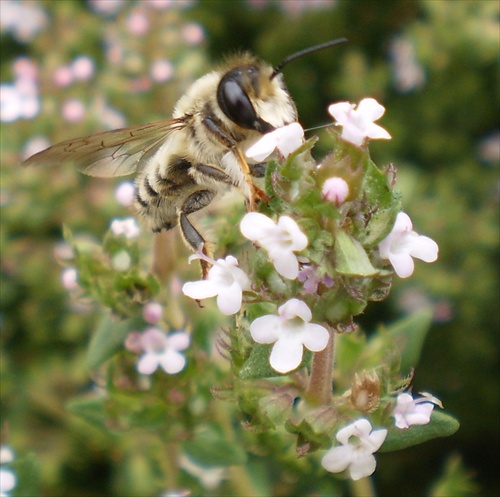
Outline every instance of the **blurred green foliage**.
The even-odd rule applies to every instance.
[[[63,222],[88,240],[101,239],[112,218],[126,213],[113,198],[113,181],[86,178],[67,168],[24,170],[17,166],[31,138],[41,135],[53,142],[103,129],[121,120],[131,125],[165,118],[188,84],[229,53],[244,48],[275,64],[296,50],[344,35],[349,43],[295,62],[285,69],[285,77],[306,128],[329,122],[325,106],[334,101],[376,97],[387,109],[382,124],[394,136],[390,142],[372,144],[371,152],[376,164],[396,163],[405,212],[410,213],[417,231],[433,237],[440,245],[440,260],[431,266],[420,264],[411,279],[395,282],[389,301],[368,308],[357,321],[367,330],[429,304],[435,313],[414,382],[414,390],[431,390],[462,423],[455,436],[394,453],[380,454],[375,479],[379,495],[495,495],[500,492],[499,467],[498,301],[499,103],[498,86],[499,6],[495,0],[412,0],[319,2],[315,8],[307,1],[201,1],[159,9],[142,2],[124,2],[116,12],[98,11],[98,2],[44,0],[36,3],[45,14],[45,26],[27,40],[13,30],[2,31],[2,85],[14,81],[17,58],[28,57],[37,65],[41,110],[35,118],[1,122],[1,218],[2,434],[19,456],[18,465],[37,469],[42,496],[148,495],[161,489],[160,474],[167,473],[172,452],[157,458],[165,467],[150,467],[145,453],[166,451],[150,433],[139,430],[131,417],[115,420],[122,427],[135,426],[134,436],[109,434],[71,414],[86,409],[88,420],[100,419],[102,405],[67,405],[68,401],[108,380],[92,374],[85,368],[85,349],[98,317],[92,304],[73,303],[60,283]],[[302,495],[312,491],[294,480],[296,466],[307,472],[307,461],[299,460],[291,466],[284,456],[292,448],[280,447],[284,454],[268,454],[263,463],[250,455],[247,465],[255,494],[270,495],[269,481],[280,476],[272,491],[277,495],[287,495],[291,485]],[[82,54],[94,60],[95,73],[91,79],[60,87],[53,81],[56,70]],[[150,75],[151,64],[160,58],[173,62],[173,76],[165,82],[155,82]],[[84,104],[84,118],[70,121],[61,114],[65,102],[76,99]],[[211,403],[209,389],[218,384],[218,377],[205,377],[198,400],[200,413]],[[186,252],[176,240],[171,247],[172,260],[186,271]],[[226,442],[217,429],[209,426],[204,436],[217,446]],[[174,301],[167,311],[173,324],[179,323],[179,303]],[[133,18],[144,11],[149,28],[142,33]],[[188,28],[204,28],[204,40],[191,41]],[[195,322],[194,334],[211,346],[202,324]],[[197,488],[195,479],[185,474],[177,486]],[[315,485],[318,493],[333,491],[326,478]],[[147,393],[133,402],[149,405],[155,397]],[[162,386],[173,395],[175,378],[167,378]],[[221,424],[226,431],[231,422],[223,408]],[[232,475],[244,489],[246,482],[243,475]],[[183,437],[185,426],[168,427]],[[217,327],[217,319],[207,314],[203,317]],[[221,492],[235,492],[233,487],[223,485]],[[164,415],[151,406],[150,416]],[[320,131],[320,144],[330,139]],[[8,2],[1,2],[3,17]]]

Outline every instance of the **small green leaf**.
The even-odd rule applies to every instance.
[[[424,341],[431,325],[433,314],[431,308],[425,308],[395,323],[387,329],[401,355],[401,372],[406,375],[413,368],[417,366],[421,354]]]
[[[430,423],[423,425],[414,425],[407,429],[400,429],[394,426],[390,427],[385,441],[379,451],[382,452],[387,452],[404,449],[436,438],[449,436],[455,433],[459,427],[459,423],[456,419],[444,412],[433,410]]]
[[[110,315],[106,313],[101,320],[91,339],[86,358],[86,365],[87,369],[92,370],[97,368],[104,362],[113,356],[117,351],[123,347],[123,342],[130,331],[132,331],[132,324],[130,320],[113,320]]]
[[[185,442],[182,445],[189,458],[198,465],[206,467],[228,466],[244,464],[247,459],[246,453],[239,445],[228,439],[226,435],[213,426],[209,426],[200,430],[195,434],[193,439]]]
[[[254,345],[250,355],[241,368],[239,372],[239,377],[242,379],[253,379],[275,377],[280,375],[272,369],[269,363],[269,358],[271,347],[270,345]]]
[[[365,251],[359,242],[340,229],[335,235],[336,270],[341,274],[348,276],[366,277],[376,275],[377,271],[372,265]]]
[[[105,404],[105,399],[98,397],[78,397],[67,403],[66,407],[70,413],[83,419],[89,423],[101,429],[105,429],[107,416],[106,417]]]

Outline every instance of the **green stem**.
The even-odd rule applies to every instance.
[[[314,405],[330,405],[332,401],[332,382],[334,355],[334,350],[335,332],[329,327],[327,327],[330,336],[329,341],[325,349],[314,354],[312,364],[309,382],[306,392],[306,397],[309,402]]]
[[[370,477],[366,477],[356,481],[351,480],[350,484],[351,490],[351,495],[354,497],[375,497],[376,495],[373,483]]]

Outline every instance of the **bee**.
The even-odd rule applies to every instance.
[[[136,174],[134,207],[154,232],[173,229],[178,224],[185,241],[194,251],[201,251],[208,255],[205,240],[189,219],[191,214],[208,206],[227,185],[240,189],[246,198],[247,210],[255,210],[257,201],[266,199],[266,194],[254,184],[253,177],[262,177],[265,165],[248,163],[243,152],[266,133],[297,121],[298,117],[295,104],[285,85],[282,70],[289,62],[310,53],[325,49],[346,40],[341,38],[306,49],[291,55],[275,67],[247,53],[229,58],[224,65],[196,80],[176,104],[172,119],[99,133],[58,143],[30,157],[24,162],[24,166],[73,163],[80,172],[93,177],[114,177]],[[205,263],[202,268],[205,277],[208,269]]]

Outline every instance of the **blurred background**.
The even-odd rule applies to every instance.
[[[1,122],[1,393],[2,441],[31,463],[41,496],[151,495],[152,490],[135,488],[124,468],[142,469],[134,465],[134,443],[126,437],[116,440],[71,415],[64,405],[87,386],[90,376],[84,365],[84,352],[97,316],[93,306],[73,303],[60,280],[66,247],[62,242],[62,225],[100,240],[113,216],[126,214],[112,194],[118,181],[91,179],[67,168],[21,169],[19,161],[55,142],[93,132],[164,119],[191,82],[235,51],[249,50],[275,65],[292,52],[344,35],[350,42],[294,62],[284,70],[286,82],[297,104],[304,129],[328,123],[327,104],[373,96],[387,108],[381,124],[394,138],[369,146],[376,165],[396,164],[405,211],[411,216],[416,230],[438,241],[440,257],[434,265],[417,264],[416,273],[408,280],[395,280],[389,300],[369,307],[358,321],[366,331],[429,305],[434,309],[434,319],[414,381],[414,391],[431,391],[462,424],[453,437],[435,440],[398,453],[380,454],[375,479],[379,496],[466,495],[496,495],[500,494],[499,461],[499,230],[498,226],[500,134],[499,125],[499,3],[495,0],[470,1],[458,0],[250,0],[220,1],[158,0],[126,1],[122,0],[0,1],[1,50],[0,118]],[[318,160],[328,151],[328,136],[319,130]],[[443,474],[454,477],[454,493],[439,485]],[[21,481],[13,495],[23,495]],[[187,252],[179,248],[184,265]]]

